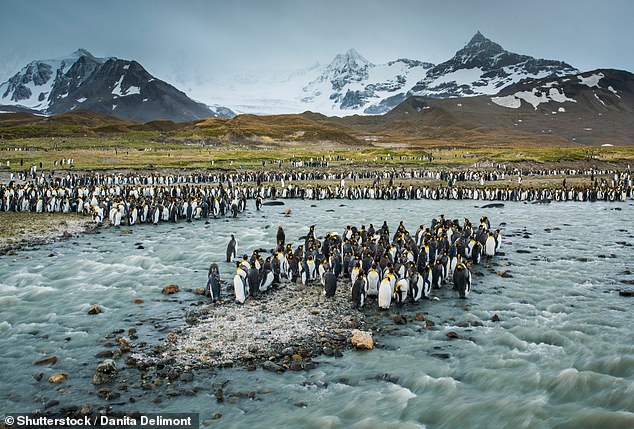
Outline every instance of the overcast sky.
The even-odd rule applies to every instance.
[[[31,60],[64,56],[82,47],[99,57],[112,56],[139,61],[149,72],[163,79],[212,79],[223,74],[268,69],[299,69],[317,63],[328,64],[335,55],[353,47],[371,62],[382,63],[404,57],[437,63],[447,60],[479,31],[509,51],[541,58],[564,60],[581,71],[604,67],[634,71],[634,1],[622,0],[304,0],[0,0],[2,15],[0,27],[0,81],[4,81]]]

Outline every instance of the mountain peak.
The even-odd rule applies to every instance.
[[[478,31],[471,39],[464,48],[459,51],[456,55],[462,54],[468,52],[472,55],[484,55],[488,56],[492,55],[496,55],[500,53],[505,52],[503,48],[498,44],[485,37],[480,31]]]
[[[351,48],[345,53],[336,55],[332,62],[330,64],[328,68],[332,70],[334,69],[339,70],[349,69],[350,70],[356,70],[363,69],[374,65],[366,59],[353,48]]]
[[[480,43],[488,41],[490,42],[491,41],[484,36],[483,36],[479,29],[469,42],[468,45]]]
[[[78,58],[82,56],[85,56],[94,58],[94,57],[88,50],[81,48],[79,48],[70,55],[72,57],[76,57]]]

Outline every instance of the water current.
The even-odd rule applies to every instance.
[[[137,395],[133,405],[124,394],[114,411],[171,412],[199,412],[201,421],[214,427],[465,428],[511,427],[516,428],[634,428],[634,336],[632,328],[632,298],[619,296],[618,290],[630,290],[634,272],[634,203],[556,203],[545,205],[507,202],[503,208],[484,209],[478,201],[285,201],[285,207],[268,206],[257,212],[252,205],[236,219],[211,219],[208,224],[201,222],[113,228],[0,257],[0,414],[41,410],[54,399],[62,406],[108,403],[97,397],[90,380],[99,359],[94,356],[111,332],[135,326],[142,341],[162,341],[169,330],[183,323],[183,315],[193,295],[181,295],[182,304],[165,301],[160,288],[172,282],[184,288],[204,287],[209,263],[220,262],[223,278],[230,279],[233,267],[222,262],[230,232],[237,236],[239,254],[261,247],[272,248],[278,224],[284,226],[288,242],[305,234],[309,225],[315,224],[317,233],[342,230],[346,225],[381,225],[385,219],[395,229],[401,219],[411,232],[442,213],[449,219],[469,218],[474,224],[485,214],[503,232],[502,255],[492,261],[494,271],[510,270],[507,279],[480,267],[469,300],[459,300],[451,290],[438,291],[439,301],[426,301],[416,306],[437,324],[432,330],[413,323],[398,326],[395,334],[380,338],[381,347],[370,351],[347,351],[341,358],[320,356],[316,370],[278,374],[260,369],[250,372],[240,368],[221,369],[194,379],[197,395],[156,398],[160,391]],[[237,395],[219,404],[213,394],[216,384]],[[48,375],[60,372],[68,373],[68,379],[59,385],[46,382]],[[33,366],[36,360],[55,355],[59,361],[53,366]],[[91,303],[104,307],[102,315],[87,315]],[[432,353],[447,353],[448,359],[433,358]],[[460,339],[448,339],[446,332],[455,331]],[[293,209],[290,217],[282,215],[285,208]],[[38,381],[33,377],[42,371],[45,377]],[[239,392],[257,392],[252,398]],[[218,412],[223,417],[208,422]],[[490,320],[497,313],[500,322]]]

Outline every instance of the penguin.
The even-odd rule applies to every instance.
[[[217,264],[212,263],[209,269],[207,287],[208,291],[210,294],[212,302],[219,303],[221,302],[220,293],[221,291],[219,270]]]
[[[375,263],[369,271],[367,275],[367,296],[378,296],[379,291],[379,287],[380,277],[378,273],[376,268],[377,268]]]
[[[380,309],[389,309],[391,304],[392,290],[390,281],[388,277],[384,277],[379,286],[378,297],[378,305]]]
[[[324,293],[326,297],[334,297],[336,292],[337,284],[337,278],[331,269],[324,274]]]
[[[444,268],[442,264],[439,259],[437,259],[432,269],[432,287],[435,289],[441,289],[444,277]]]
[[[356,280],[352,287],[352,294],[353,308],[358,309],[363,308],[365,301],[366,285],[367,279],[361,274]]]
[[[355,262],[354,268],[352,269],[350,274],[351,280],[351,284],[354,285],[356,281],[360,277],[360,266],[359,262]]]
[[[489,232],[484,246],[485,254],[489,258],[494,256],[496,251],[496,242],[494,237],[492,233],[490,232]]]
[[[282,226],[279,226],[278,229],[276,237],[277,242],[278,246],[285,246],[285,233]]]
[[[246,280],[247,274],[243,267],[237,261],[236,266],[237,266],[236,273],[233,280],[235,298],[237,303],[242,304],[246,301],[246,299],[248,292]]]
[[[264,269],[264,272],[261,277],[261,281],[259,287],[259,291],[262,292],[266,292],[273,283],[275,277],[273,271]]]
[[[226,262],[231,262],[231,260],[236,258],[237,257],[236,252],[237,242],[234,236],[234,234],[231,234],[231,238],[227,246],[226,253]]]
[[[396,283],[394,295],[394,300],[398,306],[403,304],[408,295],[409,291],[409,282],[406,278],[402,278]]]
[[[481,260],[482,252],[482,246],[480,242],[476,241],[473,246],[471,253],[471,260],[473,264],[479,264]]]
[[[496,229],[494,233],[495,242],[496,242],[495,252],[498,253],[500,249],[502,240],[502,235],[499,229]]]
[[[317,270],[320,281],[321,284],[324,285],[324,276],[327,271],[331,270],[331,268],[327,261],[322,261],[324,262],[320,263]]]
[[[432,269],[429,265],[426,265],[421,275],[423,280],[422,295],[426,298],[430,298],[433,280]]]
[[[312,281],[316,280],[316,265],[312,255],[308,255],[306,262],[307,270],[307,281]]]
[[[460,298],[467,298],[470,292],[471,288],[471,274],[469,270],[465,265],[461,263],[456,268],[454,272],[453,277],[454,287],[458,290]]]
[[[412,271],[410,278],[410,296],[413,302],[418,302],[422,297],[425,284],[422,275],[416,271]]]
[[[299,278],[301,284],[306,285],[309,279],[308,276],[308,267],[306,259],[302,259],[298,264],[298,280]]]
[[[256,297],[258,295],[260,284],[260,273],[258,269],[253,267],[248,270],[247,277],[247,281],[249,289],[249,293],[252,297]]]
[[[331,266],[336,277],[340,277],[342,270],[342,259],[340,253],[335,249],[333,253],[330,257],[330,266]]]

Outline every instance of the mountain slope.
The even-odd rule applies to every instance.
[[[305,104],[306,109],[328,114],[365,113],[377,114],[384,113],[404,99],[407,91],[413,83],[420,79],[433,64],[409,59],[399,59],[386,64],[376,65],[363,58],[354,48],[343,54],[338,54],[319,76],[303,88],[303,96],[300,101]]]
[[[477,32],[465,47],[460,50],[449,60],[437,65],[430,69],[424,79],[420,80],[408,93],[408,95],[442,98],[459,97],[496,94],[504,88],[525,79],[532,79],[566,75],[578,72],[575,68],[561,61],[538,59],[529,56],[512,53],[505,50],[498,44],[493,42]]]
[[[0,105],[8,105],[27,108],[46,114],[55,114],[82,109],[113,115],[120,118],[144,122],[164,119],[180,122],[209,117],[232,117],[234,112],[222,107],[210,108],[204,104],[193,101],[182,92],[165,82],[155,78],[150,74],[137,62],[112,58],[96,58],[86,51],[81,49],[68,56],[60,59],[33,61],[6,82],[0,85]]]
[[[380,134],[390,138],[415,137],[423,140],[434,134],[449,141],[468,141],[477,134],[482,142],[496,142],[513,146],[528,141],[538,144],[579,144],[599,146],[603,144],[634,145],[634,74],[623,71],[602,69],[560,77],[527,80],[508,88],[498,95],[439,99],[412,96],[382,117],[355,117],[341,118],[340,123],[356,129],[360,132]]]

